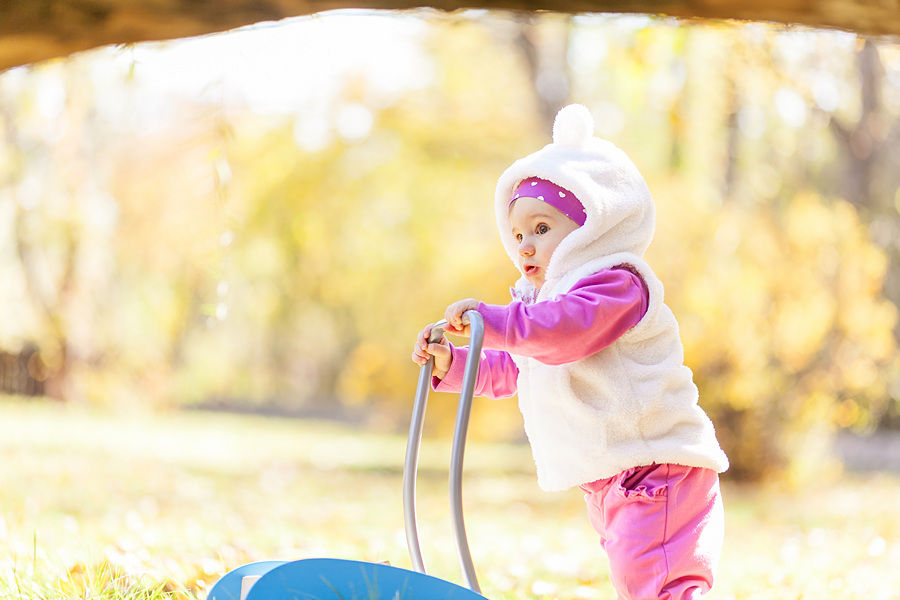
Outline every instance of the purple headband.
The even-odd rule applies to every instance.
[[[549,181],[535,177],[531,177],[522,181],[517,187],[509,204],[510,207],[514,201],[521,197],[531,197],[542,201],[552,206],[567,216],[579,226],[583,226],[586,220],[586,214],[583,205],[573,193]]]

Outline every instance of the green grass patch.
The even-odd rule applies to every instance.
[[[50,599],[202,599],[221,574],[251,560],[327,557],[389,562],[409,568],[403,526],[401,483],[405,436],[377,434],[330,423],[206,413],[181,413],[162,417],[101,415],[53,405],[6,401],[0,411],[0,598]],[[774,484],[762,487],[724,486],[728,532],[719,581],[711,599],[893,598],[900,587],[900,480],[893,475],[854,476],[798,492],[784,491]],[[470,545],[485,595],[492,598],[614,599],[604,555],[588,523],[580,492],[549,494],[538,490],[528,447],[514,444],[473,444],[467,449],[464,494]],[[446,476],[449,440],[425,440],[418,499],[423,554],[432,575],[460,582],[449,517]]]

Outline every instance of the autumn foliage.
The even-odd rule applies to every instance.
[[[417,59],[398,66],[414,75],[386,88],[369,71],[340,64],[338,86],[308,97],[291,111],[267,112],[218,92],[185,97],[155,91],[143,72],[156,49],[107,50],[0,74],[0,306],[0,348],[13,353],[29,342],[39,348],[46,394],[70,401],[117,407],[215,405],[365,418],[373,426],[402,427],[417,373],[408,356],[416,332],[460,296],[506,303],[515,272],[500,247],[491,210],[495,179],[510,162],[550,141],[547,116],[567,100],[590,106],[601,134],[623,147],[645,174],[658,206],[658,230],[648,258],[666,286],[666,298],[679,320],[687,358],[737,477],[756,478],[777,472],[795,476],[830,464],[822,452],[829,435],[841,427],[867,431],[896,417],[900,388],[896,333],[898,209],[894,143],[900,130],[856,126],[871,119],[885,125],[900,114],[900,56],[895,48],[842,34],[779,30],[764,26],[690,26],[639,18],[577,18],[549,16],[528,23],[498,15],[406,17]],[[514,402],[484,403],[475,409],[475,434],[510,439],[522,436]],[[870,184],[862,197],[843,185],[849,157],[866,165]],[[432,404],[438,429],[446,427],[454,410],[447,401]],[[277,76],[303,83],[302,66],[287,67]],[[333,52],[299,60],[338,61]],[[829,60],[827,84],[815,77]]]

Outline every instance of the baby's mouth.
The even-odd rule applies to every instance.
[[[539,267],[535,265],[524,265],[524,272],[526,276],[531,276],[535,275],[538,271]]]

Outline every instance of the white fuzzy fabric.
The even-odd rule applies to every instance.
[[[572,191],[586,208],[587,221],[561,242],[551,259],[537,301],[548,300],[569,290],[579,279],[603,269],[626,264],[643,278],[650,292],[649,310],[640,323],[607,349],[577,362],[553,367],[529,358],[514,357],[519,367],[518,396],[538,471],[539,486],[551,492],[612,476],[628,468],[655,463],[672,463],[724,471],[729,464],[715,437],[713,425],[698,404],[698,394],[690,369],[683,364],[683,350],[676,320],[664,301],[663,285],[642,258],[653,237],[656,211],[646,183],[630,159],[612,143],[593,136],[593,121],[586,107],[571,104],[560,111],[553,126],[553,143],[516,162],[501,175],[496,189],[495,208],[501,240],[514,265],[518,251],[508,218],[509,199],[520,181],[528,177],[540,177]],[[516,284],[514,297],[533,298],[534,289],[523,276]]]
[[[586,108],[580,105],[570,105],[561,110],[554,124],[555,141],[536,152],[515,162],[501,176],[496,187],[495,208],[501,239],[510,258],[516,263],[517,245],[512,235],[508,217],[509,201],[519,182],[528,177],[543,178],[571,191],[584,205],[587,216],[586,223],[563,241],[556,255],[565,256],[569,265],[583,264],[597,257],[625,251],[642,257],[652,240],[655,224],[655,209],[651,195],[642,176],[629,158],[612,143],[593,136],[593,122]],[[549,264],[546,276],[548,281],[561,277],[564,273],[555,255]]]
[[[585,106],[577,104],[573,104],[565,107],[560,111],[554,121],[553,130],[553,143],[559,146],[581,147],[594,135],[594,123],[592,115]]]

